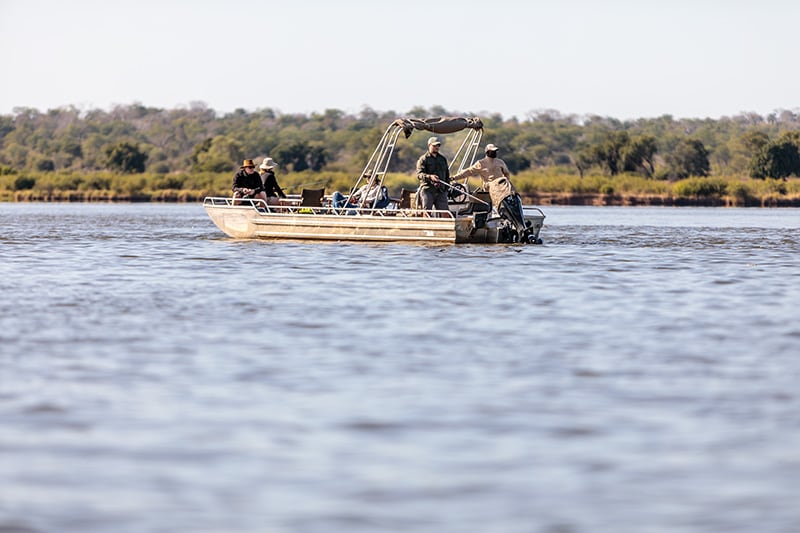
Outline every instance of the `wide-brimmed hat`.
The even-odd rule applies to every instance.
[[[242,169],[246,167],[255,167],[255,165],[252,159],[245,159],[240,167],[240,169]]]
[[[500,148],[495,145],[490,143],[490,144],[487,145],[485,149],[487,152],[490,151],[498,151],[499,149]]]
[[[441,145],[441,140],[440,142],[439,138],[434,136],[435,137],[430,137],[427,142],[427,144],[428,146],[433,145]]]
[[[278,165],[272,158],[268,157],[266,157],[262,162],[259,167],[261,169],[271,169],[277,167]]]

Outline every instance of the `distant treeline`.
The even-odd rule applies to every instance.
[[[439,108],[415,108],[403,113],[377,111],[366,108],[355,116],[335,109],[309,114],[282,114],[270,108],[219,114],[202,103],[179,109],[163,109],[134,104],[103,110],[82,110],[70,107],[41,111],[19,107],[10,115],[0,115],[0,190],[34,197],[55,190],[83,191],[83,197],[102,197],[168,190],[215,191],[221,187],[230,188],[225,177],[237,169],[242,159],[272,157],[280,164],[279,172],[309,181],[315,174],[330,182],[359,174],[390,122],[399,117],[425,117],[473,114]],[[564,115],[554,110],[532,112],[525,120],[503,118],[499,113],[481,117],[485,125],[484,141],[501,146],[500,154],[514,174],[560,181],[567,190],[574,179],[592,178],[596,181],[625,176],[670,183],[691,178],[717,178],[723,180],[778,179],[800,176],[800,117],[797,111],[780,110],[765,117],[752,113],[717,119],[676,119],[670,116],[624,121],[608,117]],[[425,149],[426,134],[418,133],[398,143],[391,169],[411,176],[417,158]],[[443,154],[453,154],[462,139],[444,136]],[[770,187],[791,195],[795,185]],[[609,184],[606,193],[615,189]]]

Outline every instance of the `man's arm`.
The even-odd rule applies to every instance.
[[[480,161],[478,161],[468,168],[463,170],[452,177],[453,180],[459,180],[465,178],[472,177],[476,175],[480,175],[481,167]]]

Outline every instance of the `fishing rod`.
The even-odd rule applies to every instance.
[[[318,180],[316,181],[303,183],[296,185],[291,186],[293,190],[297,191],[307,187],[322,184],[324,184],[326,187],[330,179],[325,179],[323,180]]]
[[[491,207],[491,204],[471,194],[464,189],[463,188],[454,186],[440,179],[438,183],[442,184],[446,186],[452,190],[456,191],[461,194],[463,194],[470,198],[482,203],[487,206]]]

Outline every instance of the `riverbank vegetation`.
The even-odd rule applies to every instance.
[[[271,109],[218,114],[201,103],[182,109],[163,110],[135,104],[106,111],[63,108],[41,112],[32,108],[16,109],[12,115],[0,115],[0,201],[198,201],[207,195],[229,195],[233,173],[244,158],[272,157],[279,162],[278,179],[287,192],[297,192],[304,187],[325,187],[326,191],[347,190],[353,184],[389,123],[400,116],[474,115],[440,108],[381,113],[366,108],[355,116],[333,109],[308,115],[280,113]],[[794,111],[780,110],[766,117],[750,114],[714,119],[675,119],[671,116],[625,121],[606,117],[563,115],[555,111],[535,111],[523,120],[490,114],[482,117],[485,127],[484,141],[501,146],[501,155],[512,171],[514,183],[527,200],[538,204],[800,206],[800,116]],[[401,188],[416,188],[413,170],[417,157],[425,151],[426,134],[419,132],[398,143],[391,168],[408,170],[386,176],[391,193],[398,194]],[[460,147],[461,135],[443,136],[445,155],[452,154]]]
[[[598,174],[580,176],[574,173],[536,170],[522,172],[514,176],[513,180],[526,202],[544,205],[660,205],[754,207],[800,207],[800,179],[774,180],[754,180],[734,176],[712,177],[691,177],[675,181],[657,180],[626,174],[613,176]],[[47,173],[29,172],[23,177],[12,175],[0,176],[0,201],[199,202],[206,196],[229,196],[232,180],[230,173],[186,172],[167,175],[146,173],[138,174],[53,172]],[[304,188],[323,188],[330,193],[335,190],[346,191],[353,185],[353,174],[344,172],[318,172],[305,171],[282,174],[279,180],[286,193],[298,193]],[[386,180],[391,194],[397,196],[402,188],[415,189],[418,183],[412,174],[389,173]],[[31,180],[24,184],[19,183],[20,179]]]

